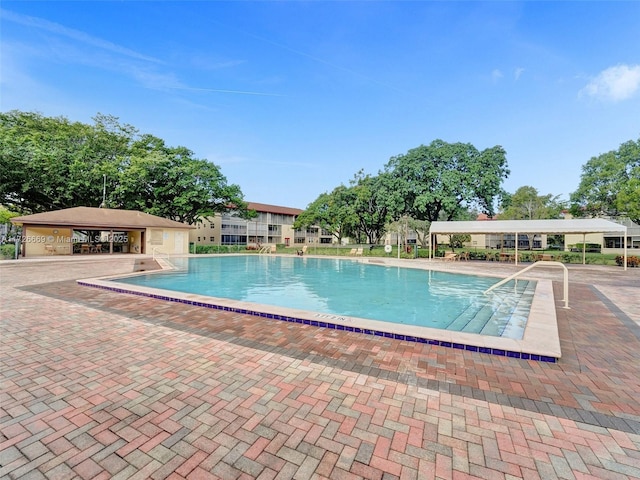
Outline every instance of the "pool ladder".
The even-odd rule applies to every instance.
[[[275,253],[275,249],[274,246],[270,245],[266,245],[261,247],[258,253],[261,254]]]
[[[568,279],[568,270],[565,265],[561,262],[553,261],[538,261],[493,285],[483,293],[485,294],[515,278],[537,266],[558,266],[564,268],[563,291],[564,298],[563,300],[565,309],[569,309],[569,302]]]

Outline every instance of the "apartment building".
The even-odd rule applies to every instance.
[[[249,202],[248,206],[249,210],[255,210],[258,215],[249,221],[229,213],[219,214],[205,219],[190,232],[190,242],[197,245],[274,245],[281,244],[287,246],[307,244],[332,244],[332,238],[331,234],[318,227],[311,227],[301,230],[294,230],[293,225],[297,216],[304,211],[294,208]]]
[[[624,236],[619,233],[611,232],[613,233],[600,233],[588,234],[584,237],[580,235],[565,235],[565,244],[568,250],[575,245],[583,243],[597,245],[601,245],[601,253],[612,253],[619,254],[623,252],[625,241]],[[632,249],[640,249],[640,226],[627,218],[604,218],[608,220],[623,225],[627,227],[627,248]]]

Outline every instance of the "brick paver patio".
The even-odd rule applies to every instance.
[[[563,356],[557,364],[521,360],[262,319],[77,286],[74,279],[133,271],[135,258],[116,255],[110,258],[7,262],[0,265],[1,325],[0,478],[245,479],[432,479],[638,479],[640,475],[640,269],[574,266],[570,270],[571,310],[565,310],[556,302]],[[468,262],[446,267],[471,271],[487,268]],[[560,273],[542,273],[553,278],[557,299],[561,298]]]

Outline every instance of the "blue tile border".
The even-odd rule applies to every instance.
[[[130,294],[177,303],[181,303],[199,307],[225,311],[300,324],[376,336],[398,340],[439,346],[512,358],[538,361],[551,363],[555,363],[559,360],[554,357],[526,353],[522,352],[469,345],[406,335],[348,326],[328,322],[297,318],[284,315],[273,314],[197,301],[176,298],[168,296],[135,291],[117,287],[106,286],[78,280],[78,285],[120,293]]]

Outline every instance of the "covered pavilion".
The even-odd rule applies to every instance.
[[[148,253],[159,252],[167,254],[183,254],[188,253],[189,230],[195,227],[183,223],[138,211],[88,207],[76,207],[12,218],[10,222],[23,228],[20,238],[22,256],[27,257],[47,255],[55,255],[133,253]]]
[[[549,234],[553,235],[578,234],[583,234],[582,253],[583,264],[586,263],[586,250],[585,235],[591,233],[618,233],[624,237],[624,259],[623,264],[625,271],[627,267],[627,227],[609,220],[597,219],[576,219],[510,220],[474,221],[440,221],[432,222],[429,232],[431,240],[434,235],[442,234],[446,235],[457,234],[514,234],[518,239],[518,234]],[[433,246],[436,242],[430,241],[429,258],[434,256]],[[515,241],[515,262],[518,263],[518,242]]]

